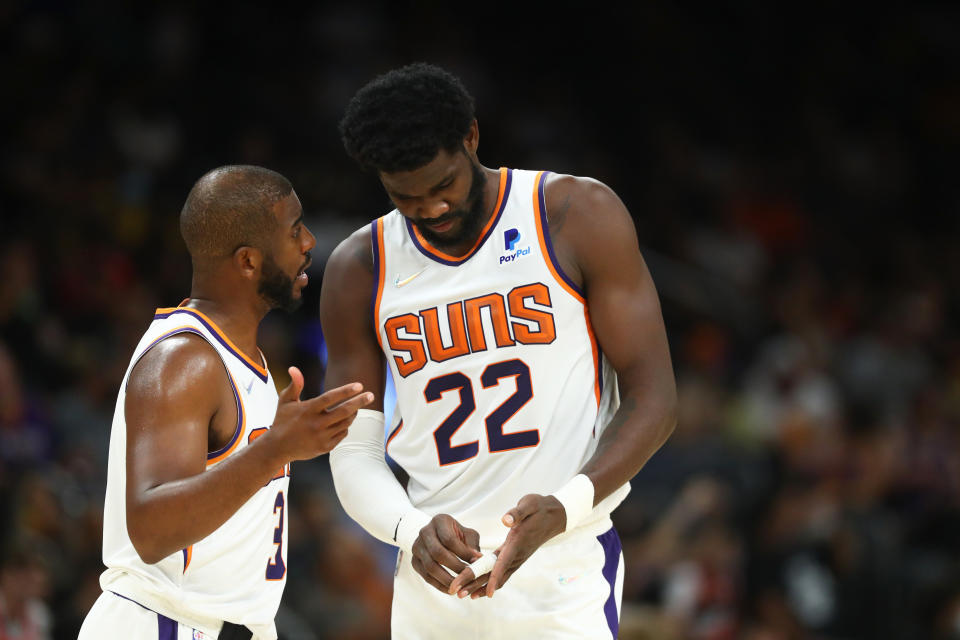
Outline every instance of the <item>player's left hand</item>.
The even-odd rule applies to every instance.
[[[484,595],[491,597],[534,552],[548,540],[564,531],[566,524],[566,513],[562,504],[552,495],[529,494],[520,499],[516,507],[509,510],[502,518],[502,523],[511,529],[503,545],[495,551],[497,559],[491,572],[480,576],[475,576],[470,568],[463,569],[459,575],[455,577],[449,588],[449,593],[455,593],[461,598],[470,595],[473,599]]]

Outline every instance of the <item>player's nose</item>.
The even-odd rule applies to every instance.
[[[436,218],[445,214],[450,211],[450,205],[446,200],[440,199],[425,202],[420,212],[420,217],[426,219]]]
[[[314,234],[305,226],[304,227],[305,233],[302,234],[303,242],[302,252],[304,253],[308,252],[313,249],[316,245],[316,238]]]

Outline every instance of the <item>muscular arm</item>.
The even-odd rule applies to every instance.
[[[269,443],[248,447],[227,458],[209,473],[205,473],[209,429],[214,421],[236,424],[236,407],[232,395],[228,398],[229,382],[222,362],[211,346],[197,336],[185,335],[168,338],[149,351],[135,366],[130,376],[126,394],[125,409],[127,429],[127,525],[131,540],[144,562],[153,563],[207,536],[220,526],[286,463]]]
[[[325,378],[327,388],[334,387],[349,381],[360,381],[366,389],[374,390],[376,397],[370,409],[382,411],[385,367],[373,327],[370,306],[372,292],[376,286],[369,229],[365,227],[352,234],[335,249],[325,268],[320,301],[320,316],[329,357]]]
[[[376,285],[376,277],[373,271],[370,235],[368,229],[361,228],[337,247],[327,263],[321,294],[320,315],[329,355],[326,379],[328,384],[337,385],[346,380],[359,380],[378,395],[370,408],[382,412],[385,365],[374,331],[370,308],[371,295]],[[330,459],[335,488],[344,510],[370,533],[379,539],[408,549],[412,543],[410,527],[420,530],[424,517],[416,517],[416,511],[385,461],[383,422],[381,412],[360,421],[356,430],[333,451]],[[402,530],[398,524],[406,516],[410,526]]]
[[[591,322],[600,348],[618,374],[621,406],[601,435],[596,451],[581,470],[593,483],[595,504],[632,478],[670,435],[676,422],[676,389],[665,330],[656,290],[640,252],[632,219],[620,199],[606,186],[593,180],[568,176],[552,176],[545,191],[552,240],[565,270],[584,290]]]
[[[361,386],[353,383],[302,402],[299,398],[304,379],[297,369],[290,367],[292,383],[281,392],[274,422],[266,434],[207,470],[206,461],[211,432],[218,443],[236,429],[236,405],[222,361],[209,344],[193,334],[169,337],[149,351],[134,367],[128,381],[125,403],[127,434],[126,469],[127,474],[126,499],[128,536],[144,562],[153,563],[206,537],[224,523],[286,463],[326,453],[344,437],[358,409],[373,400],[370,393],[360,393]]]
[[[565,273],[584,291],[590,320],[600,348],[618,374],[621,405],[601,435],[595,452],[581,470],[592,482],[594,506],[634,476],[671,434],[675,423],[676,390],[665,331],[655,288],[639,251],[633,223],[624,205],[610,189],[595,180],[552,175],[544,189],[549,229],[555,253]],[[566,529],[568,514],[558,497],[527,494],[502,519],[511,529],[489,576],[476,576],[467,568],[450,584],[450,592],[477,597],[486,584],[485,595],[491,595],[547,540]]]

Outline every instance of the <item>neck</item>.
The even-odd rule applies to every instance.
[[[240,289],[221,282],[218,286],[213,287],[203,279],[195,276],[191,289],[190,297],[184,306],[199,311],[210,318],[248,358],[255,362],[260,362],[261,358],[257,344],[257,333],[260,322],[269,310],[259,298],[254,301],[240,295],[230,296],[223,295],[223,291],[236,291]]]

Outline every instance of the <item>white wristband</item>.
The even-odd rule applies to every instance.
[[[565,531],[569,531],[574,528],[586,518],[593,511],[594,489],[592,481],[584,474],[578,474],[552,495],[564,506],[566,514],[566,524]]]
[[[396,532],[394,539],[399,548],[409,553],[421,530],[425,526],[432,520],[430,516],[416,509],[411,509],[403,515],[397,525]]]

